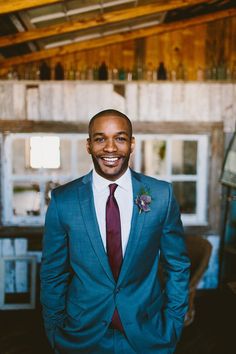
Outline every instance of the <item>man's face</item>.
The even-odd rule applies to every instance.
[[[114,181],[123,175],[128,166],[129,158],[134,148],[134,137],[131,137],[131,134],[128,123],[125,118],[117,116],[102,116],[97,118],[96,118],[92,125],[90,133],[90,137],[87,141],[87,150],[89,154],[91,154],[96,172],[103,177],[109,180]]]

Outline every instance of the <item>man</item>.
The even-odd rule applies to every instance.
[[[132,125],[127,116],[118,111],[110,109],[97,113],[89,122],[89,137],[87,141],[87,151],[92,156],[94,170],[85,176],[55,189],[52,193],[51,200],[46,216],[41,276],[41,296],[46,332],[55,353],[75,354],[80,353],[109,354],[120,354],[149,353],[168,354],[173,353],[181,332],[185,313],[187,309],[188,293],[189,260],[187,256],[179,212],[170,184],[135,172],[129,169],[128,165],[135,141],[132,135]],[[162,289],[158,276],[158,267],[161,260],[166,285]]]

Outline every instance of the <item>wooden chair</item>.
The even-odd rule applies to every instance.
[[[191,261],[190,274],[189,300],[189,309],[185,317],[185,326],[189,325],[193,322],[195,314],[195,308],[194,303],[196,292],[197,286],[203,275],[208,266],[212,250],[212,246],[210,242],[206,239],[200,236],[186,236],[186,243],[190,260]]]
[[[208,265],[212,249],[212,247],[209,241],[200,236],[186,236],[186,244],[189,256],[191,262],[190,273],[189,296],[189,308],[187,313],[186,313],[184,326],[188,326],[193,322],[195,314],[195,308],[194,303],[196,292],[197,286],[203,275]],[[161,265],[160,263],[159,272],[159,277],[163,287],[164,287],[164,279]]]

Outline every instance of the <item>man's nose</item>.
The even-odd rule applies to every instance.
[[[106,142],[104,149],[106,151],[112,152],[117,150],[117,147],[114,140],[112,139],[108,139]]]

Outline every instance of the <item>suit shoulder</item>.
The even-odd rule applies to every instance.
[[[74,180],[68,182],[55,188],[52,190],[52,194],[56,196],[65,195],[72,191],[73,192],[81,182],[83,178],[84,177],[81,177]]]
[[[169,182],[162,180],[160,180],[156,178],[139,173],[135,172],[134,173],[140,180],[140,181],[146,185],[153,186],[156,188],[160,188],[169,189],[171,185]]]

